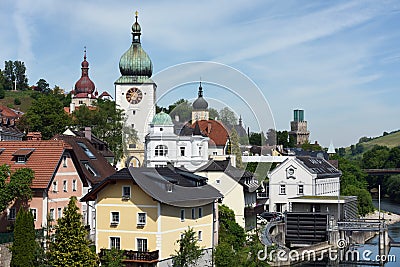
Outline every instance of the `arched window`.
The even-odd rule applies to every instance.
[[[166,156],[168,152],[168,150],[167,146],[163,145],[157,145],[155,149],[155,156]]]

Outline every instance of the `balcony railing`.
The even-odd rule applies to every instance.
[[[123,252],[124,262],[143,262],[154,263],[158,261],[159,256],[159,252],[158,250],[154,251],[150,251],[144,252],[140,251],[124,250]],[[110,251],[110,249],[101,249],[99,255],[101,259],[104,256],[107,251]]]

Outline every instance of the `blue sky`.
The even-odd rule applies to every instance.
[[[335,146],[346,146],[356,142],[362,136],[376,136],[388,131],[399,129],[400,99],[399,81],[400,75],[400,3],[396,1],[137,1],[101,1],[3,0],[0,4],[0,15],[2,19],[0,41],[1,45],[0,60],[20,60],[25,62],[30,85],[43,77],[52,86],[57,85],[69,91],[80,77],[80,66],[84,47],[86,45],[91,77],[100,92],[105,90],[114,95],[114,82],[119,76],[118,62],[121,55],[129,48],[131,40],[130,28],[134,20],[134,11],[139,10],[139,21],[142,27],[142,46],[152,59],[155,74],[173,65],[193,61],[213,61],[231,66],[249,77],[260,89],[268,102],[275,121],[276,128],[280,130],[289,129],[293,109],[303,108],[311,133],[311,141],[318,140],[320,144],[327,147],[332,139]],[[197,84],[178,95],[189,99],[195,97]],[[253,128],[252,121],[244,116],[244,123]],[[248,92],[243,87],[242,94],[246,96]]]

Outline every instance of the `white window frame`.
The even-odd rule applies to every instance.
[[[279,195],[286,195],[286,184],[280,184],[279,187]]]
[[[67,164],[67,155],[63,155],[63,166],[64,168],[68,167]]]
[[[148,250],[148,239],[146,238],[136,238],[136,250],[142,252],[147,252]],[[143,243],[141,248],[141,246],[139,246],[139,240],[141,241],[145,241],[145,246],[146,244],[144,251],[143,248]]]
[[[53,193],[59,192],[58,191],[58,181],[53,181],[52,185],[52,189]]]
[[[145,212],[138,212],[137,215],[137,225],[142,226],[146,225],[147,221],[147,213]]]
[[[120,212],[118,211],[111,211],[110,214],[110,224],[113,225],[118,225],[120,222]],[[114,215],[117,215],[117,220],[114,220]]]
[[[68,192],[68,181],[67,180],[63,180],[63,192]]]
[[[131,186],[127,186],[126,185],[122,186],[122,198],[125,199],[130,199],[131,197]],[[129,188],[129,193],[127,196],[124,191],[125,191],[125,188]]]
[[[17,156],[16,162],[19,163],[26,163],[26,156]]]
[[[55,212],[54,208],[51,208],[49,211],[49,216],[50,220],[55,220],[55,216],[54,212]]]
[[[155,148],[155,154],[156,158],[158,156],[167,156],[168,154],[168,147],[165,145],[157,145]]]
[[[202,231],[200,231],[202,230],[198,231],[198,241],[202,241]]]
[[[109,237],[109,247],[110,249],[115,248],[119,250],[121,249],[121,237],[120,237],[113,236]]]
[[[30,213],[31,211],[34,221],[38,220],[37,219],[37,209],[35,208],[30,208]]]
[[[185,156],[185,152],[186,148],[184,147],[180,147],[180,156],[184,157]]]
[[[73,180],[72,181],[72,191],[77,191],[77,180],[75,179]]]
[[[57,217],[58,219],[62,217],[62,209],[63,208],[59,207],[57,209]]]
[[[304,195],[304,185],[303,184],[299,184],[298,187],[298,195]]]

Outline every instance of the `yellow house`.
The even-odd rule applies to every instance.
[[[206,251],[212,249],[217,241],[217,217],[216,203],[222,196],[219,191],[207,183],[208,179],[170,166],[163,168],[125,168],[104,180],[85,196],[80,201],[95,201],[96,217],[96,253],[104,253],[105,249],[117,248],[125,251],[127,266],[168,266],[172,261],[171,256],[179,248],[176,241],[180,239],[182,233],[190,227],[196,232],[200,246]]]

